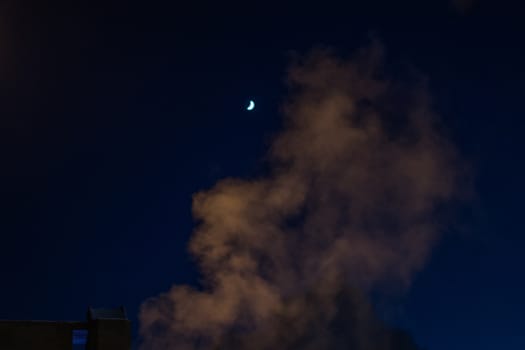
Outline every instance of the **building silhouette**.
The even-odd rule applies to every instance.
[[[88,309],[86,321],[8,321],[0,320],[0,350],[131,350],[131,325],[126,316],[125,309],[121,307],[114,309]]]

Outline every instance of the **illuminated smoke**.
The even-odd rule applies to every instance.
[[[458,163],[454,149],[436,128],[437,116],[432,112],[423,84],[406,85],[384,78],[381,71],[382,51],[379,45],[373,45],[348,60],[340,59],[327,52],[317,51],[293,64],[289,71],[290,98],[285,105],[285,128],[275,139],[269,152],[270,175],[254,179],[224,179],[210,189],[196,194],[193,201],[193,214],[199,222],[190,242],[190,249],[200,265],[206,281],[205,287],[199,290],[184,286],[174,286],[170,291],[143,304],[140,315],[143,349],[269,349],[414,349],[409,341],[401,341],[398,333],[390,331],[377,320],[364,298],[365,292],[389,283],[408,285],[411,277],[424,263],[440,229],[437,223],[442,206],[457,195]]]

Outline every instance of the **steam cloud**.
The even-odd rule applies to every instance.
[[[143,349],[265,349],[349,349],[358,350],[416,349],[409,337],[389,329],[377,319],[365,299],[366,292],[388,283],[408,284],[412,275],[422,267],[438,235],[440,207],[456,197],[459,174],[459,160],[452,145],[436,128],[437,116],[431,111],[423,83],[411,87],[382,77],[382,50],[378,44],[360,51],[349,60],[343,60],[326,51],[315,51],[292,65],[289,71],[291,98],[285,105],[286,126],[273,142],[269,155],[270,174],[257,179],[224,179],[209,190],[194,195],[193,212],[199,223],[190,242],[190,251],[197,259],[205,277],[206,287],[199,291],[186,286],[174,286],[170,291],[143,304],[140,315]]]

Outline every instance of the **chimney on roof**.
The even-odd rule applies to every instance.
[[[95,309],[91,307],[88,308],[87,317],[87,321],[100,320],[98,319],[105,320],[115,319],[118,320],[128,320],[125,309],[122,305],[118,308],[114,308],[110,309],[106,308],[99,308]]]

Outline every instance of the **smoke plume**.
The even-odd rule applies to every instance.
[[[254,179],[224,179],[208,190],[195,194],[193,202],[194,217],[199,221],[190,243],[190,251],[196,257],[204,275],[205,285],[200,289],[175,285],[169,292],[144,302],[140,314],[143,349],[244,349],[259,350],[282,349],[347,349],[360,350],[416,349],[408,336],[389,329],[376,318],[365,298],[366,292],[391,283],[407,286],[413,274],[421,268],[439,234],[440,215],[444,204],[456,198],[459,169],[457,156],[451,143],[440,133],[423,83],[406,84],[385,78],[382,69],[382,51],[380,45],[372,45],[345,61],[324,50],[315,51],[292,64],[288,76],[290,96],[283,110],[286,119],[284,130],[275,137],[268,155],[270,170],[268,175]]]

